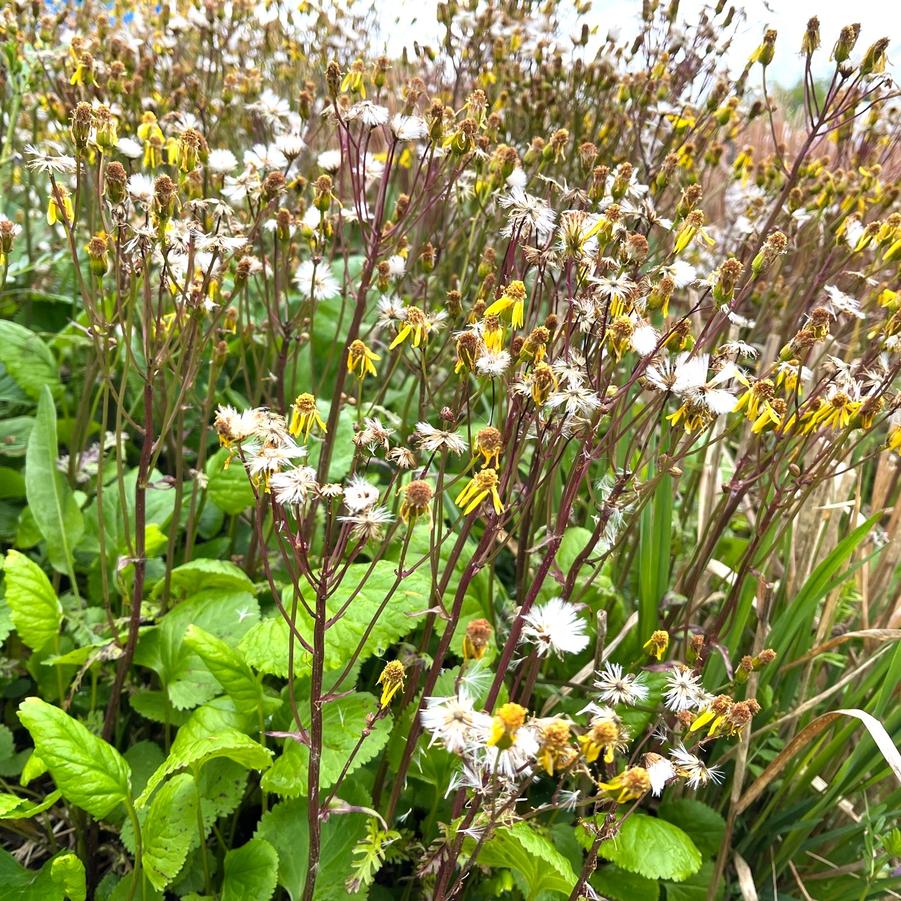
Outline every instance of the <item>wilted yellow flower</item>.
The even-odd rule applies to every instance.
[[[669,634],[664,630],[655,630],[647,641],[642,647],[658,661],[662,659],[669,645]]]
[[[490,643],[494,630],[490,623],[484,617],[469,621],[463,641],[463,656],[465,660],[473,659],[478,660],[483,657]]]
[[[347,371],[363,381],[367,375],[377,375],[374,363],[379,361],[381,357],[368,348],[362,340],[357,339],[352,342],[348,348]]]
[[[486,468],[477,473],[467,484],[463,490],[459,493],[455,500],[456,505],[462,508],[464,515],[471,513],[486,499],[490,497],[495,511],[498,515],[503,512],[503,507],[497,488],[499,482],[497,472],[491,468]]]
[[[296,398],[292,408],[292,413],[289,430],[292,435],[297,436],[303,433],[303,441],[307,440],[314,425],[318,427],[324,434],[327,430],[327,426],[318,411],[315,398],[311,393],[302,393]]]
[[[403,664],[399,661],[395,660],[386,664],[378,678],[377,683],[382,685],[382,692],[380,700],[380,707],[384,708],[388,706],[395,695],[399,691],[404,688],[405,670]]]
[[[646,769],[639,766],[633,766],[626,769],[608,782],[598,782],[598,787],[614,795],[616,803],[622,804],[639,798],[651,789],[651,781]]]
[[[512,308],[511,323],[514,328],[522,327],[524,323],[524,310],[526,295],[525,284],[519,280],[513,280],[504,290],[503,294],[485,310],[485,316],[495,316]]]

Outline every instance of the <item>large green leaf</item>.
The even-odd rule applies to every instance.
[[[57,789],[37,803],[10,793],[0,793],[0,820],[25,819],[30,818],[48,809],[60,799],[62,793]]]
[[[8,851],[0,849],[0,884],[3,901],[78,901],[84,901],[86,894],[86,883],[84,866],[77,856],[69,851],[63,852],[50,859],[39,870],[23,868]]]
[[[589,881],[591,886],[599,891],[601,895],[614,901],[657,901],[660,893],[659,882],[638,875],[621,869],[613,865],[608,864],[599,867]]]
[[[43,570],[29,558],[15,550],[8,550],[5,562],[5,597],[12,622],[23,642],[34,651],[41,651],[58,636],[62,617],[62,607],[50,582]]]
[[[320,766],[320,787],[329,787],[336,781],[367,724],[367,716],[377,709],[377,699],[367,693],[354,693],[329,702],[323,708],[323,745]],[[289,797],[307,794],[307,779],[309,748],[289,738],[281,755],[264,775],[261,783],[264,789]],[[377,721],[348,768],[349,775],[378,754],[387,742],[391,727],[389,717]],[[300,715],[305,726],[309,729],[309,714],[307,704]]]
[[[221,901],[245,901],[250,898],[256,901],[269,901],[277,886],[279,857],[274,847],[263,838],[254,838],[241,847],[229,851],[225,856]]]
[[[528,901],[535,899],[543,892],[550,892],[568,897],[578,879],[569,860],[558,851],[549,838],[525,822],[519,822],[507,827],[499,828],[491,838],[485,842],[476,859],[479,864],[484,866],[510,868],[522,884],[523,893]]]
[[[229,451],[223,448],[210,457],[206,467],[208,498],[223,512],[233,515],[240,513],[255,503],[254,495],[247,475],[240,461],[225,465],[229,457]]]
[[[387,599],[397,579],[395,563],[380,561],[370,568],[370,564],[354,564],[348,567],[341,584],[327,602],[327,613],[334,615],[354,596],[342,618],[326,632],[325,665],[327,669],[343,668],[365,636],[361,658],[380,653],[414,628],[418,621],[410,615],[428,607],[429,577],[422,567],[402,580],[379,615],[373,628],[366,634],[383,601]],[[240,646],[248,662],[262,671],[283,675],[287,674],[287,655],[289,630],[286,624],[278,625],[278,619],[262,623],[250,632]],[[297,623],[297,631],[312,643],[312,622],[301,607]],[[310,666],[310,656],[298,646],[296,656],[296,671],[300,672]],[[359,592],[354,591],[362,581],[363,585]]]
[[[60,387],[56,362],[50,350],[41,338],[24,326],[4,318],[0,323],[0,362],[19,387],[33,400],[37,400],[45,388],[55,395]]]
[[[249,769],[264,770],[271,764],[272,752],[240,731],[224,724],[222,719],[216,716],[214,711],[202,708],[193,714],[190,720],[180,728],[164,763],[154,772],[136,803],[139,807],[144,805],[162,781],[168,776],[182,769],[189,768],[196,772],[207,762],[219,758],[227,758]]]
[[[239,711],[250,714],[260,710],[263,702],[262,687],[240,653],[225,642],[196,625],[191,623],[188,627],[185,637],[185,645],[200,657],[213,676],[232,700]]]
[[[85,868],[81,860],[73,852],[66,852],[54,858],[50,864],[51,879],[55,885],[61,889],[65,897],[73,901],[83,901],[86,897],[86,875]]]
[[[720,851],[726,827],[725,819],[716,811],[704,803],[693,798],[666,799],[658,810],[658,815],[663,819],[677,826],[688,834],[705,857],[713,857]]]
[[[193,776],[183,772],[165,783],[153,799],[142,827],[143,846],[142,861],[147,877],[156,889],[160,891],[179,874],[182,868],[193,840],[197,837],[197,797]]]
[[[249,593],[232,589],[208,589],[180,603],[163,617],[160,625],[141,637],[135,659],[137,663],[154,669],[161,677],[173,706],[180,710],[196,707],[207,702],[219,692],[219,681],[185,640],[189,626],[194,625],[226,643],[236,644],[241,638],[259,619],[259,609],[257,599]]]
[[[278,881],[293,901],[301,897],[306,879],[308,851],[307,804],[306,799],[291,799],[279,803],[262,816],[254,837],[265,839],[275,848],[278,855]],[[361,893],[350,894],[344,886],[353,869],[353,848],[366,831],[366,815],[359,813],[331,815],[322,825],[320,864],[313,901],[357,901],[366,896]]]
[[[181,600],[202,592],[217,590],[223,593],[245,592],[254,593],[254,584],[241,568],[227,560],[198,558],[173,569],[170,577],[169,592],[172,599]],[[154,588],[154,596],[158,596],[162,590],[162,583]]]
[[[103,818],[130,795],[130,767],[117,750],[60,709],[35,697],[24,699],[17,713],[34,740],[36,752],[49,771],[65,799],[98,818]]]
[[[687,833],[667,821],[639,813],[633,813],[624,821],[618,834],[612,839],[603,842],[600,847],[600,854],[621,868],[638,874],[650,879],[666,879],[677,882],[682,881],[700,870],[703,860],[702,854]]]
[[[706,861],[698,872],[692,875],[682,882],[667,881],[662,883],[665,888],[667,901],[707,901],[709,893],[709,888],[715,873],[713,861]],[[725,887],[722,878],[717,886],[713,896],[714,901],[721,901],[725,893]]]
[[[57,468],[58,448],[55,406],[50,390],[45,386],[39,400],[34,427],[29,437],[26,455],[25,475],[27,500],[36,525],[47,543],[47,553],[53,568],[74,577],[73,550],[84,533],[84,519],[72,491]]]

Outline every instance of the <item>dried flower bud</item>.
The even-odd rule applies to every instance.
[[[820,25],[818,17],[814,16],[808,21],[802,42],[801,53],[807,56],[811,56],[820,46]]]
[[[846,26],[841,29],[839,37],[833,49],[832,58],[838,64],[844,63],[850,56],[858,39],[861,27],[859,22]]]
[[[463,655],[465,660],[476,659],[482,659],[492,640],[494,629],[486,619],[480,618],[468,622],[463,642]]]

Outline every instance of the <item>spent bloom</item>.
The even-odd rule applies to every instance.
[[[545,603],[534,607],[523,619],[524,625],[522,635],[524,641],[535,644],[537,652],[541,657],[551,652],[559,656],[580,652],[587,647],[589,640],[586,621],[579,616],[578,607],[558,597],[553,597]]]
[[[644,681],[643,674],[636,675],[624,673],[621,665],[617,663],[608,663],[598,674],[594,686],[598,691],[602,700],[608,703],[632,706],[647,699],[648,693],[648,688]]]

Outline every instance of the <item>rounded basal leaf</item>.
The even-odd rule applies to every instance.
[[[658,815],[663,819],[679,827],[689,835],[704,856],[713,858],[720,849],[725,832],[726,822],[720,814],[709,806],[693,798],[679,798],[672,800],[666,800],[659,808]]]
[[[600,847],[600,855],[622,868],[650,879],[665,879],[678,882],[686,879],[700,869],[703,861],[702,855],[688,834],[676,826],[664,820],[637,813],[627,818],[615,838],[603,842]]]
[[[221,897],[222,901],[242,901],[253,898],[257,901],[267,901],[275,891],[278,875],[278,855],[274,847],[267,841],[261,838],[254,838],[241,847],[227,852],[224,862],[224,874]]]
[[[230,452],[223,447],[209,459],[206,468],[208,498],[225,514],[236,515],[254,504],[254,494],[243,466],[239,460],[226,465]]]
[[[98,818],[104,817],[127,798],[130,792],[130,767],[118,751],[60,709],[32,696],[21,703],[18,716],[34,740],[36,752],[47,768],[65,799]]]

